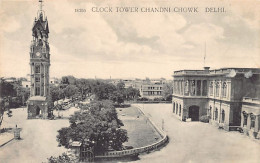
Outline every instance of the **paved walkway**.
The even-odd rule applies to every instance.
[[[15,127],[16,123],[21,129],[22,127],[21,136],[22,140],[14,140],[4,146],[0,148],[0,162],[7,163],[24,163],[22,162],[31,163],[37,163],[46,162],[48,157],[53,156],[57,156],[68,150],[63,147],[58,147],[58,143],[56,140],[57,132],[60,128],[65,127],[70,125],[68,119],[54,120],[49,120],[35,119],[27,120],[27,108],[19,108],[17,109],[13,109],[13,116],[9,118],[5,116],[3,127]]]
[[[227,132],[223,130],[220,130],[208,124],[199,122],[182,122],[176,119],[171,112],[171,104],[141,104],[140,106],[145,114],[149,115],[152,120],[159,126],[162,126],[162,118],[164,121],[164,128],[170,139],[170,143],[159,151],[152,153],[148,155],[141,155],[139,162],[151,162],[188,163],[256,163],[260,163],[260,145],[258,140],[253,140],[248,137],[237,132]]]

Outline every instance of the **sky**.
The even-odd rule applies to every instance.
[[[260,10],[260,0],[239,1],[221,0],[200,1],[196,0],[108,0],[69,0],[44,0],[43,7],[49,23],[49,39],[51,59],[50,77],[60,77],[67,75],[72,75],[78,78],[129,78],[161,78],[172,79],[173,71],[185,69],[202,69],[204,65],[204,56],[206,52],[205,66],[213,68],[234,67],[260,68]],[[9,77],[23,77],[30,73],[29,60],[29,49],[32,38],[32,25],[39,9],[39,4],[37,0],[0,0],[0,76]],[[199,12],[193,13],[169,12],[171,13],[135,12],[131,13],[115,12],[116,7],[166,7],[174,8],[197,7]],[[221,13],[205,12],[205,7],[224,7],[226,11]],[[113,7],[113,12],[93,12],[92,7],[109,7]],[[75,12],[75,9],[85,9],[87,12]]]

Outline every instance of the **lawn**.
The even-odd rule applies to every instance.
[[[129,140],[124,145],[132,146],[135,148],[146,146],[154,143],[160,140],[161,138],[159,134],[157,132],[149,122],[146,117],[142,114],[140,112],[137,107],[130,107],[126,108],[118,108],[117,110],[119,118],[123,121],[124,125],[122,128],[126,129],[128,133]]]

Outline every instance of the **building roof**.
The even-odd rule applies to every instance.
[[[207,69],[201,70],[182,70],[174,71],[173,76],[190,76],[188,75],[197,76],[206,76],[227,75],[231,77],[233,77],[237,74],[241,74],[241,73],[246,75],[255,74],[260,74],[260,68],[221,68],[219,69],[215,69],[211,70]]]
[[[34,96],[30,97],[29,101],[46,101],[46,97],[42,96]]]

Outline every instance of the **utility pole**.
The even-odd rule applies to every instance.
[[[162,129],[164,132],[164,119],[162,119]]]
[[[206,54],[206,42],[205,40],[204,51],[204,68],[205,66]]]

